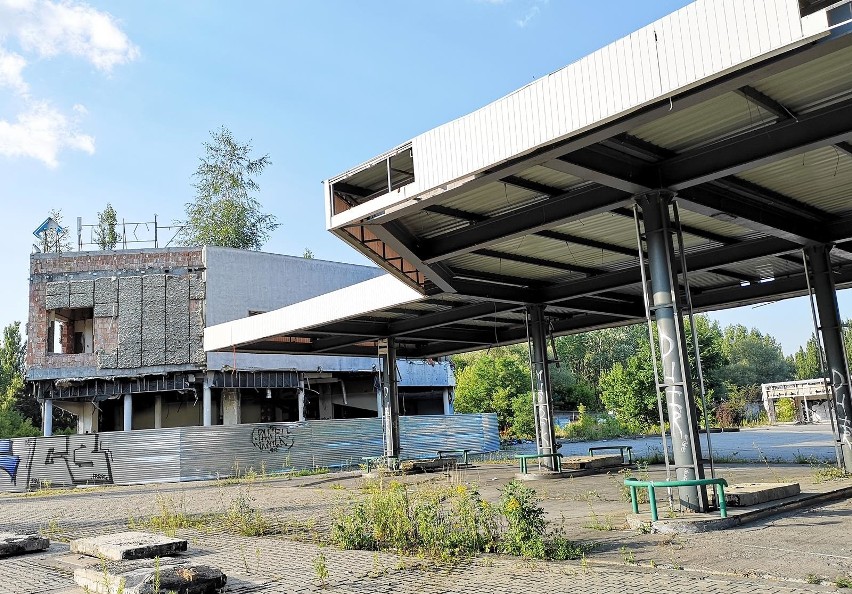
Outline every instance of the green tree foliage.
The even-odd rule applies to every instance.
[[[724,332],[723,348],[728,363],[719,368],[718,375],[723,381],[741,388],[752,386],[758,386],[763,383],[787,381],[793,378],[795,374],[794,366],[784,357],[780,344],[774,337],[762,333],[755,328],[749,329],[742,325],[733,325],[726,328]]]
[[[649,345],[647,339],[635,354],[627,358],[626,362],[615,362],[610,370],[601,375],[599,386],[603,404],[609,410],[614,412],[618,420],[626,427],[638,432],[643,427],[659,422],[657,403],[657,395]]]
[[[267,240],[271,232],[279,226],[274,215],[261,213],[261,204],[253,195],[260,189],[253,177],[261,174],[271,161],[267,154],[255,159],[251,155],[252,148],[250,143],[240,144],[225,126],[211,133],[212,141],[204,143],[205,153],[194,175],[196,194],[194,201],[186,204],[186,217],[185,226],[181,233],[181,239],[189,245],[212,245],[253,250],[259,250]]]
[[[804,348],[800,347],[797,352],[793,354],[790,361],[794,368],[795,379],[803,380],[820,378],[822,374],[819,357],[818,343],[815,335],[813,333]],[[847,357],[852,357],[852,318],[843,321],[843,339],[845,350]]]
[[[647,327],[644,323],[627,326],[599,330],[556,338],[556,348],[559,359],[563,365],[567,365],[571,372],[578,382],[591,387],[597,386],[601,375],[606,372],[618,361],[624,362],[628,357],[636,352],[636,346],[647,339]]]
[[[531,385],[528,364],[520,357],[517,349],[495,348],[484,352],[472,353],[456,356],[453,360],[456,367],[456,385],[454,405],[456,411],[461,413],[492,412],[497,413],[500,430],[505,431],[510,428],[513,415],[513,401],[519,396],[530,393]]]
[[[0,343],[0,437],[4,438],[37,435],[39,434],[32,421],[24,416],[18,408],[23,398],[24,378],[24,355],[25,347],[21,338],[19,322],[14,322],[3,329],[2,343]]]
[[[116,247],[119,238],[117,230],[117,214],[111,204],[107,203],[105,209],[97,214],[98,222],[94,230],[94,236],[95,242],[101,250],[112,250]]]

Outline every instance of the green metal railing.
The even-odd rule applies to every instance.
[[[527,474],[527,464],[528,460],[534,459],[547,458],[552,459],[553,465],[558,473],[562,471],[561,462],[562,454],[558,453],[554,453],[552,454],[521,454],[515,455],[515,458],[519,460],[520,470],[520,474]]]
[[[644,481],[633,478],[627,478],[625,481],[625,486],[629,487],[630,491],[633,514],[639,514],[638,505],[637,488],[642,487],[646,487],[648,491],[651,514],[651,518],[653,522],[658,520],[657,504],[655,494],[655,488],[665,488],[687,486],[698,486],[715,485],[720,516],[723,518],[727,518],[727,509],[724,490],[728,485],[725,479],[719,478],[688,480],[656,481]]]
[[[590,456],[594,456],[595,452],[608,451],[613,451],[618,450],[621,455],[623,463],[632,464],[634,463],[633,448],[629,445],[615,445],[611,446],[604,446],[590,447],[588,450]],[[625,452],[627,452],[627,459],[625,462]]]

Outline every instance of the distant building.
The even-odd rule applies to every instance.
[[[377,268],[226,248],[208,247],[144,249],[31,255],[27,359],[27,388],[44,404],[45,434],[50,434],[53,405],[77,415],[79,433],[150,428],[367,417],[381,415],[377,401],[375,359],[359,357],[225,353],[205,353],[202,345],[204,327],[277,309],[384,274]],[[400,361],[400,407],[403,414],[451,414],[454,376],[447,361]]]

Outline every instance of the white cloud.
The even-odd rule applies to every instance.
[[[18,54],[6,51],[0,45],[0,88],[4,87],[24,96],[28,91],[28,86],[22,76],[22,72],[26,64],[26,60]]]
[[[122,30],[117,20],[107,12],[100,11],[83,2],[72,0],[0,0],[0,90],[9,89],[23,99],[22,111],[13,118],[4,119],[0,113],[0,155],[11,157],[26,157],[38,159],[50,167],[57,166],[59,153],[66,148],[92,154],[95,150],[95,142],[93,137],[78,130],[77,121],[89,112],[79,103],[72,106],[73,115],[69,116],[49,102],[29,97],[30,88],[23,76],[28,54],[41,58],[51,58],[62,55],[84,59],[100,71],[108,73],[115,67],[135,60],[139,55],[139,50]],[[19,53],[7,49],[16,40]]]
[[[44,101],[31,103],[26,111],[18,115],[15,122],[0,120],[0,154],[9,157],[28,157],[38,159],[50,167],[56,167],[58,163],[57,156],[61,149],[68,148],[78,150],[91,154],[95,152],[95,142],[92,136],[77,131],[75,123]]]
[[[518,27],[524,28],[528,25],[530,21],[540,13],[540,8],[537,6],[532,6],[527,12],[525,16],[521,19],[515,21]]]

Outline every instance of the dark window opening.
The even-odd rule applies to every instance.
[[[833,8],[827,11],[828,26],[832,27],[852,20],[852,3],[849,3]]]

